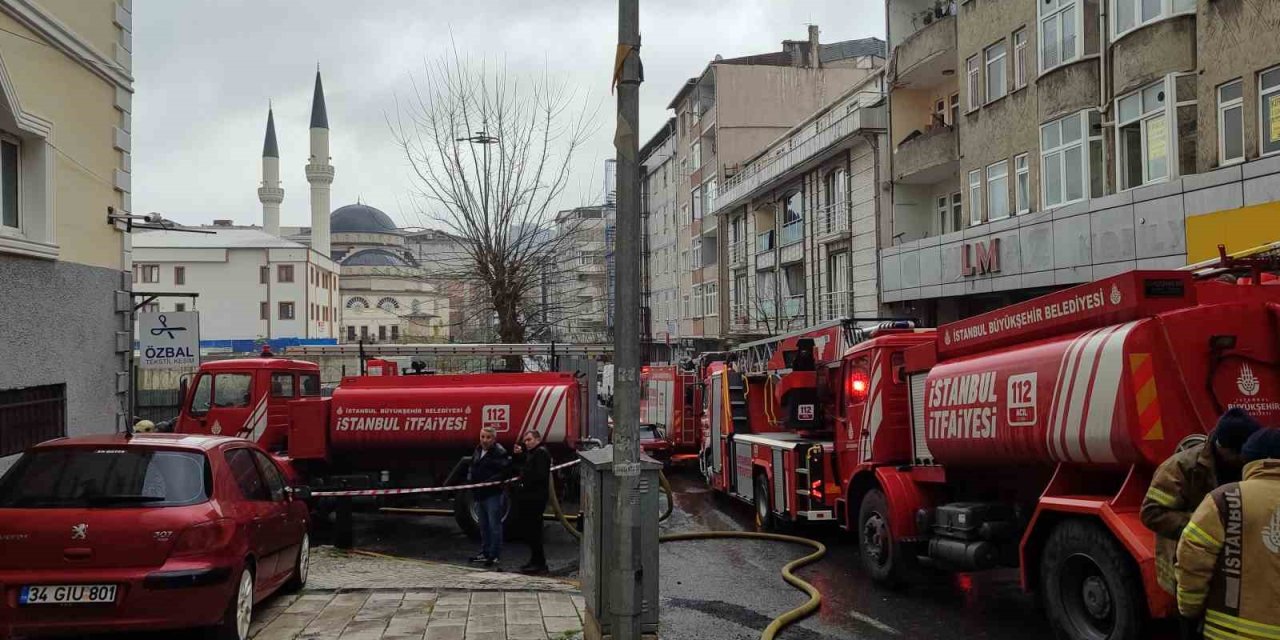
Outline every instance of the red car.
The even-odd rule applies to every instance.
[[[31,448],[0,480],[0,637],[202,627],[213,627],[217,638],[246,640],[254,604],[282,588],[300,589],[306,582],[309,556],[307,489],[290,487],[281,466],[249,440],[228,437],[164,434],[114,435],[61,438]]]

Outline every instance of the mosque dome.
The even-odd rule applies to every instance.
[[[385,249],[371,248],[357,251],[341,259],[341,266],[378,267],[408,267],[415,266],[407,257]]]
[[[399,233],[399,229],[388,215],[376,208],[358,203],[341,207],[332,212],[330,219],[330,233]]]

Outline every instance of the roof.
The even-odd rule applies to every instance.
[[[319,371],[319,366],[312,362],[278,357],[262,358],[238,358],[209,361],[201,364],[201,369],[211,371],[241,370],[248,369],[287,369],[292,370],[303,369],[315,371]]]
[[[243,439],[227,436],[159,433],[139,433],[129,437],[122,433],[111,433],[60,438],[38,444],[38,448],[52,448],[68,446],[122,447],[126,446],[137,447],[181,448],[196,450],[210,450],[224,443]]]
[[[223,248],[227,249],[246,248],[272,248],[305,249],[305,245],[272,235],[257,229],[240,229],[204,228],[203,231],[213,231],[213,233],[195,233],[172,230],[158,230],[133,234],[132,242],[133,248]]]
[[[360,203],[342,206],[331,213],[330,218],[330,233],[385,233],[398,234],[399,230],[395,223],[387,214],[376,208]]]
[[[642,163],[660,146],[674,133],[676,125],[676,118],[670,117],[664,124],[641,148],[639,153]]]
[[[345,267],[354,266],[386,267],[403,267],[412,266],[405,257],[394,252],[380,248],[370,248],[357,251],[347,256],[341,260],[341,265]]]
[[[860,57],[875,56],[883,58],[887,56],[887,47],[886,42],[877,38],[872,37],[819,45],[819,61],[824,63]]]
[[[317,68],[313,97],[313,101],[311,115],[310,128],[328,129],[329,128],[321,78],[319,68]]]
[[[273,116],[273,110],[269,108],[267,125],[263,150],[263,157],[268,157],[279,158],[278,148]]]

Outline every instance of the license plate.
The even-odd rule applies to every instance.
[[[111,603],[115,601],[118,585],[110,584],[101,584],[97,585],[60,585],[24,586],[20,591],[18,601],[20,605],[61,604],[86,604]]]

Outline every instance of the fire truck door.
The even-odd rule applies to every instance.
[[[722,462],[723,434],[721,424],[722,400],[722,390],[723,378],[722,374],[713,374],[710,379],[707,391],[709,395],[709,435],[711,450],[711,461],[710,468],[714,475],[720,474],[722,470]]]

